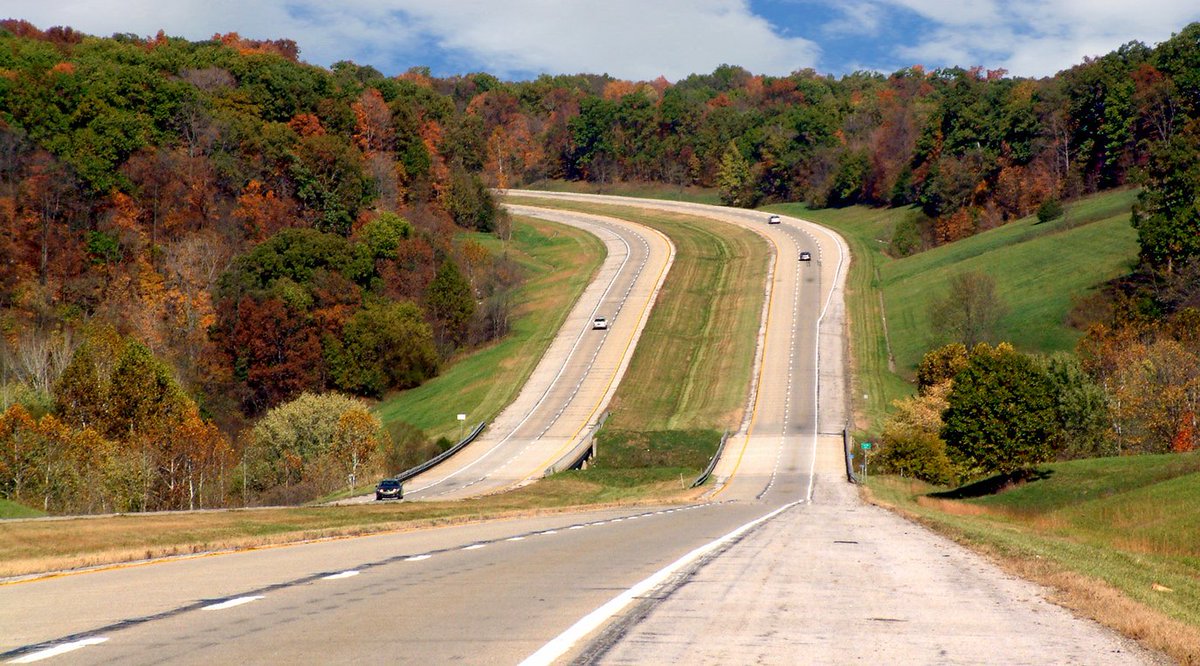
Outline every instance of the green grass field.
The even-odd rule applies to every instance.
[[[494,345],[458,359],[438,376],[420,387],[388,396],[375,410],[384,424],[400,419],[420,428],[430,436],[457,439],[459,432],[458,413],[466,413],[469,424],[490,420],[513,399],[554,337],[571,308],[605,256],[604,245],[595,236],[569,226],[525,218],[515,218],[512,239],[505,244],[491,234],[473,234],[469,236],[495,253],[505,252],[524,268],[526,281],[515,297],[517,304],[510,334]]]
[[[859,427],[878,429],[891,401],[912,392],[910,382],[922,355],[931,348],[945,342],[932,331],[927,318],[931,302],[946,295],[945,286],[949,277],[965,272],[981,272],[993,277],[1008,312],[999,324],[999,338],[1013,342],[1020,350],[1045,353],[1072,349],[1080,334],[1065,323],[1074,297],[1085,295],[1089,290],[1128,271],[1137,255],[1136,233],[1129,224],[1129,211],[1137,196],[1136,189],[1099,194],[1067,205],[1065,218],[1039,225],[1035,217],[1025,218],[963,240],[905,258],[893,259],[883,254],[896,223],[909,213],[908,209],[873,209],[861,207],[813,210],[796,203],[769,208],[830,226],[843,234],[854,255],[847,295],[858,386],[854,397],[869,396],[858,408],[867,421]],[[888,339],[883,338],[882,314],[887,320]],[[888,341],[894,361],[894,371],[889,368]]]
[[[1197,630],[1184,636],[1200,637],[1200,511],[1200,452],[1081,460],[1046,465],[1044,477],[999,493],[971,499],[939,498],[935,488],[898,477],[873,477],[868,483],[874,495],[957,539],[1028,566],[1048,564],[1100,582],[1158,614]],[[1189,653],[1158,644],[1178,660],[1186,662]],[[1189,657],[1200,664],[1200,650]],[[1101,615],[1103,608],[1088,610]]]
[[[43,512],[17,503],[10,500],[0,499],[0,519],[29,518],[41,517],[47,515]]]

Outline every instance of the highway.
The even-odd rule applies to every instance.
[[[588,437],[616,389],[674,257],[674,248],[663,233],[618,219],[509,205],[510,212],[572,225],[592,233],[604,242],[608,253],[594,280],[587,287],[516,399],[494,419],[478,439],[442,464],[406,482],[406,499],[457,499],[501,491],[542,477],[549,467]],[[593,319],[603,315],[610,325],[607,330],[593,330]]]
[[[204,663],[292,658],[307,662],[375,659],[382,652],[409,664],[463,660],[473,663],[514,663],[532,654],[580,619],[671,563],[790,502],[807,483],[812,437],[803,451],[787,456],[774,455],[769,468],[734,444],[745,481],[725,486],[724,496],[694,506],[623,510],[498,522],[157,563],[0,586],[0,647],[9,659],[35,657],[63,647],[79,648],[53,658],[76,663]],[[553,388],[522,395],[502,420],[518,424],[494,429],[514,434],[504,445],[534,436],[566,415],[562,395],[577,393],[580,362],[586,356],[594,374],[608,354],[605,379],[582,383],[610,394],[620,367],[669,263],[670,247],[663,236],[627,225],[571,213],[572,222],[597,234],[609,246],[607,262],[570,315],[552,349],[570,340],[574,355],[550,351],[535,373],[556,375]],[[482,473],[485,464],[456,461],[455,469],[435,471],[443,478],[416,492],[449,496],[517,483],[565,445],[580,423],[576,416],[572,431],[545,431],[563,438],[519,459],[527,468],[501,479]],[[771,344],[791,347],[790,312],[806,302],[789,291],[773,326],[790,332],[764,338]],[[599,390],[573,396],[588,420],[603,398]],[[757,399],[761,406],[787,403],[773,394],[790,384],[773,380]],[[594,312],[610,317],[614,326],[606,333],[589,329]],[[511,453],[472,444],[481,455],[503,460]],[[782,407],[773,407],[765,419],[782,432]],[[546,414],[517,406],[530,400],[555,407]],[[516,208],[516,213],[561,219],[563,214]],[[791,267],[781,280],[793,279],[809,266]],[[772,301],[782,300],[783,288],[773,287]],[[781,437],[766,438],[778,452]],[[795,387],[812,387],[811,377]]]
[[[843,479],[839,431],[845,421],[844,320],[840,293],[848,259],[837,236],[795,219],[768,226],[762,213],[658,202],[632,204],[700,214],[756,229],[774,250],[754,385],[742,431],[731,439],[713,491],[693,505],[636,507],[505,520],[157,562],[0,585],[0,661],[94,664],[337,662],[544,664],[574,660],[616,663],[823,663],[853,661],[945,663],[1021,660],[1036,652],[1004,651],[1009,647],[1056,645],[1067,656],[1094,649],[1086,663],[1134,663],[1143,657],[1094,627],[1089,628],[976,557],[880,509],[864,506]],[[419,492],[471,493],[518,483],[570,441],[565,439],[509,465],[518,471],[505,477],[489,462],[459,465]],[[634,319],[629,306],[606,300],[623,287],[596,286],[623,272],[605,269],[569,318],[560,337],[595,341],[584,325],[600,308],[615,319],[607,340],[632,334],[617,327]],[[612,261],[638,265],[643,261],[602,230],[621,227],[571,213],[577,224],[598,224]],[[528,433],[564,417],[533,415],[520,425],[496,429],[536,444]],[[475,460],[516,455],[516,451],[476,447]],[[552,373],[579,386],[573,360]],[[587,422],[604,395],[587,397]],[[802,248],[813,252],[813,262],[798,261]],[[591,354],[607,358],[606,341]],[[640,294],[636,279],[624,289]]]

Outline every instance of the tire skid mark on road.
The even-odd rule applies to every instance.
[[[342,579],[394,563],[423,561],[442,554],[481,549],[493,544],[522,541],[529,537],[543,535],[548,537],[570,529],[605,525],[629,518],[594,520],[565,526],[559,529],[541,530],[476,542],[465,546],[455,546],[418,553],[405,553],[361,564],[354,569],[331,572],[327,571],[261,587],[237,595],[214,599],[206,599],[158,613],[119,621],[104,626],[46,641],[19,647],[0,654],[0,663],[30,663],[109,640],[100,634],[110,634],[129,628],[175,617],[194,611],[209,610],[224,610],[266,598],[269,593],[310,584],[320,581]],[[634,515],[638,518],[704,508],[717,502],[705,502],[665,510],[647,511]]]

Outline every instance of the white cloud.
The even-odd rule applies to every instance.
[[[1130,41],[1141,41],[1151,46],[1166,39],[1192,21],[1200,20],[1200,8],[1194,0],[992,0],[876,0],[882,6],[914,12],[928,22],[930,28],[915,36],[891,35],[900,45],[897,54],[931,66],[969,66],[1002,67],[1017,75],[1046,76],[1079,63],[1086,57],[1103,55]]]
[[[861,0],[838,3],[834,8],[842,14],[840,18],[826,23],[820,27],[824,34],[838,37],[854,35],[861,36],[873,36],[878,34],[883,13],[880,6],[871,2]]]
[[[58,0],[9,0],[3,12],[42,27],[68,25],[88,33],[103,35],[124,31],[148,36],[158,30],[192,39],[204,39],[215,33],[234,31],[251,38],[292,38],[299,44],[303,59],[323,66],[344,58],[393,72],[415,65],[432,64],[428,47],[436,45],[458,59],[495,74],[607,72],[622,78],[651,79],[661,74],[673,80],[694,72],[709,72],[721,63],[738,64],[759,73],[783,74],[816,64],[819,48],[807,39],[781,36],[773,26],[752,12],[746,0],[507,0],[345,0],[335,4],[314,0],[174,0]]]

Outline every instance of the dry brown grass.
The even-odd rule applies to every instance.
[[[660,483],[624,490],[606,488],[568,474],[508,493],[486,497],[471,502],[405,503],[293,508],[265,508],[217,511],[125,515],[44,520],[17,520],[0,522],[0,580],[99,567],[119,566],[156,559],[248,550],[449,525],[617,507],[692,502],[699,490],[681,490],[676,483]]]
[[[916,513],[894,503],[880,499],[868,488],[860,486],[860,492],[865,501],[887,509],[925,526],[984,556],[1008,573],[1042,585],[1052,590],[1049,600],[1083,617],[1089,618],[1149,648],[1163,653],[1179,663],[1189,666],[1200,666],[1200,629],[1170,617],[1131,598],[1105,582],[1070,570],[1061,564],[1050,559],[1018,556],[974,539],[966,538],[962,531],[949,524]],[[982,507],[925,497],[918,497],[916,504],[955,516],[974,517],[997,514]]]
[[[1100,581],[1063,569],[1048,561],[1006,557],[995,557],[991,558],[1009,572],[1053,589],[1051,601],[1113,629],[1145,646],[1162,652],[1181,664],[1200,666],[1200,629],[1169,617],[1129,598],[1118,590]]]

